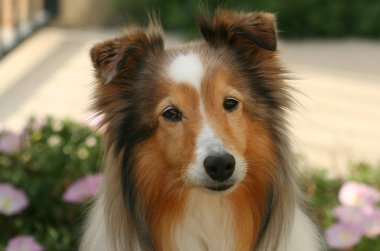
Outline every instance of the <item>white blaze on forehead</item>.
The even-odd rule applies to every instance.
[[[194,53],[189,53],[187,54],[182,54],[176,57],[171,63],[169,67],[169,75],[174,81],[178,83],[185,82],[193,85],[197,89],[199,89],[203,75],[203,66],[201,61],[198,55]]]

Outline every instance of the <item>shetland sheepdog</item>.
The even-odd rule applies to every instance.
[[[161,28],[156,24],[145,30],[137,28],[119,37],[95,45],[89,53],[96,72],[95,111],[103,116],[102,123],[105,127],[104,184],[89,217],[80,247],[80,251],[316,251],[322,249],[315,226],[303,211],[302,200],[295,178],[291,149],[288,138],[286,114],[292,102],[284,76],[286,72],[278,59],[275,15],[263,12],[241,13],[218,9],[213,15],[205,15],[199,19],[199,28],[204,40],[177,48],[165,49]]]

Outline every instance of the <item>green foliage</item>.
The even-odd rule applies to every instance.
[[[74,250],[80,232],[81,220],[85,210],[84,206],[69,204],[62,200],[63,193],[70,184],[77,179],[98,170],[100,152],[99,143],[94,146],[88,146],[85,141],[90,137],[94,137],[98,143],[100,138],[92,129],[69,120],[61,121],[49,118],[43,126],[36,130],[37,122],[32,119],[25,130],[24,143],[18,153],[7,155],[0,152],[0,182],[8,182],[25,191],[29,199],[29,206],[19,214],[9,217],[4,216],[0,214],[0,250],[4,250],[4,246],[10,238],[20,234],[32,235],[48,250]]]
[[[377,169],[372,167],[366,163],[359,163],[361,164],[354,165],[351,169],[349,179],[352,180],[363,183],[366,183],[370,185],[379,190],[380,190],[380,164]]]
[[[114,7],[114,12],[120,17],[130,19],[139,23],[144,23],[147,18],[147,12],[153,10],[158,13],[163,25],[166,29],[192,35],[196,34],[196,17],[199,12],[200,7],[205,7],[212,10],[219,6],[245,11],[256,10],[270,11],[276,13],[278,18],[279,29],[282,37],[294,38],[317,37],[341,37],[354,36],[380,38],[380,1],[374,0],[337,0],[333,1],[329,0],[292,0],[288,1],[276,0],[257,0],[253,1],[247,0],[210,0],[204,1],[184,0],[180,1],[174,0],[167,0],[163,1],[155,0],[116,0]]]

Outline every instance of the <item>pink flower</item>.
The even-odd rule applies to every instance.
[[[339,199],[342,204],[348,206],[354,206],[358,207],[365,206],[372,206],[376,203],[380,201],[380,193],[376,190],[368,185],[355,182],[346,182],[341,188],[339,194]]]
[[[7,245],[5,251],[43,251],[43,249],[41,245],[31,236],[17,236],[9,240]]]
[[[364,209],[364,212],[370,220],[371,221],[371,225],[369,229],[365,232],[366,236],[371,237],[376,237],[380,235],[380,209],[378,208],[372,207],[368,207]]]
[[[362,234],[360,230],[356,226],[352,226],[347,224],[335,224],[326,230],[325,234],[325,238],[327,243],[331,248],[342,249],[346,249],[351,247],[359,243],[362,237]]]
[[[21,148],[24,136],[24,134],[23,132],[19,133],[7,132],[9,133],[5,133],[1,138],[0,136],[0,152],[3,152],[7,154],[11,154],[15,153]]]
[[[8,216],[16,214],[23,210],[23,209],[27,207],[29,202],[27,197],[24,192],[20,190],[15,188],[13,185],[6,183],[0,183],[0,213],[1,213]]]
[[[102,180],[102,176],[101,174],[98,174],[94,175],[90,175],[83,178],[73,183],[66,191],[63,196],[64,201],[71,203],[79,204],[84,202],[89,198],[95,197],[98,193]]]
[[[365,233],[371,229],[373,222],[372,215],[370,215],[368,211],[366,211],[364,207],[338,206],[340,207],[335,208],[333,214],[334,212],[334,215],[341,223],[355,227],[359,230],[364,234]]]

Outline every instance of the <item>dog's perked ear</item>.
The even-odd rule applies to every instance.
[[[96,77],[105,84],[109,83],[119,76],[129,74],[133,74],[134,71],[137,70],[148,54],[152,53],[156,53],[164,49],[164,44],[162,35],[160,29],[152,29],[147,33],[139,29],[136,29],[121,37],[96,44],[91,50],[90,53],[91,59],[96,72]]]
[[[236,46],[247,48],[260,48],[271,51],[275,51],[277,46],[276,22],[274,14],[263,12],[254,12],[241,14],[236,12],[217,10],[214,16],[204,16],[199,19],[199,28],[204,38],[208,44],[214,47],[218,47],[223,45]]]

